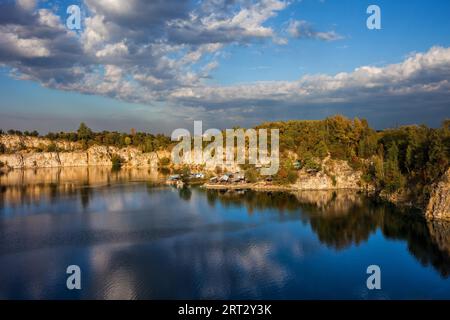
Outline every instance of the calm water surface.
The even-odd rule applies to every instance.
[[[403,211],[350,192],[246,193],[207,191],[198,188],[178,189],[158,185],[159,175],[145,170],[122,170],[115,173],[106,168],[75,168],[14,171],[0,178],[0,299],[82,298],[87,299],[196,299],[200,298],[239,299],[359,299],[450,298],[450,224],[425,221],[411,212]],[[66,290],[66,267],[74,264],[80,266],[82,273],[82,291]],[[380,265],[382,290],[370,292],[366,286],[366,268],[373,264]]]

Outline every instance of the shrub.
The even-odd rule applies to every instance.
[[[245,172],[245,177],[246,181],[251,182],[249,183],[254,183],[258,180],[258,176],[259,176],[257,171],[255,167],[254,166],[250,166]]]
[[[124,160],[120,155],[114,154],[111,158],[112,166],[113,170],[117,170],[121,168],[124,162]]]
[[[51,143],[46,147],[46,151],[49,152],[57,152],[58,150],[58,148],[56,144],[55,143]]]
[[[280,184],[292,184],[296,182],[298,176],[297,171],[294,167],[294,166],[289,163],[286,163],[280,167],[278,172],[275,176],[273,180]]]
[[[166,157],[164,157],[159,160],[159,164],[161,167],[165,167],[169,165],[170,163],[170,158]]]

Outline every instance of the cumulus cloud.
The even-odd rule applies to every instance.
[[[382,94],[396,95],[407,94],[411,92],[430,92],[449,89],[450,80],[450,48],[434,47],[425,53],[418,53],[408,58],[403,62],[382,67],[364,66],[356,69],[352,72],[333,75],[307,75],[296,81],[284,81],[260,82],[252,84],[216,87],[206,86],[195,88],[181,88],[173,92],[172,97],[179,99],[188,99],[205,101],[205,104],[219,102],[225,103],[238,99],[242,101],[247,100],[255,101],[260,100],[310,102],[328,102],[337,101],[341,102],[352,100],[359,96],[369,97]]]
[[[263,25],[287,6],[287,2],[280,0],[204,0],[198,4],[185,0],[157,0],[153,1],[135,0],[126,1],[112,0],[85,0],[84,5],[86,16],[83,22],[83,30],[78,33],[67,30],[62,19],[50,10],[37,7],[34,0],[20,0],[0,3],[0,63],[11,67],[15,77],[35,80],[48,87],[85,93],[102,94],[131,101],[140,101],[148,103],[161,99],[176,88],[198,86],[217,65],[217,53],[226,45],[233,43],[245,44],[264,39],[275,40],[277,36],[272,28]],[[120,70],[120,77],[108,78],[111,74],[105,71],[105,65]]]
[[[146,1],[142,0],[84,0],[86,15],[81,32],[76,33],[67,29],[60,17],[50,10],[41,8],[31,0],[0,2],[0,64],[9,67],[14,77],[33,80],[47,87],[84,93],[102,95],[126,101],[151,105],[163,102],[176,113],[193,115],[223,112],[224,118],[247,119],[253,116],[270,117],[279,114],[282,109],[294,111],[303,108],[361,103],[366,104],[388,98],[415,97],[407,101],[419,101],[432,93],[435,99],[449,99],[450,48],[435,47],[426,52],[412,55],[400,63],[383,67],[363,66],[351,72],[332,75],[307,75],[295,81],[256,82],[245,85],[217,86],[204,81],[217,66],[221,50],[233,43],[248,44],[257,41],[271,41],[282,46],[288,42],[266,23],[288,6],[289,1],[273,0],[205,0],[195,4],[191,1],[169,0]],[[324,32],[317,31],[306,21],[290,20],[286,32],[293,37],[303,39],[307,38],[328,41],[338,40],[343,37],[332,31]]]
[[[286,8],[287,2],[276,0],[266,0],[254,2],[242,1],[225,1],[209,1],[207,6],[200,7],[200,10],[195,11],[188,20],[182,20],[178,19],[173,21],[168,24],[168,28],[169,40],[179,43],[190,43],[194,44],[209,43],[216,43],[247,42],[253,39],[264,38],[272,38],[276,39],[275,34],[272,28],[263,26],[263,23],[280,11]],[[217,8],[227,8],[227,10],[217,14]]]
[[[274,81],[260,82],[242,85],[218,86],[205,86],[193,88],[179,88],[171,94],[170,99],[180,104],[201,107],[200,113],[207,116],[207,110],[212,110],[211,117],[216,117],[220,112],[224,115],[219,119],[230,124],[239,120],[244,125],[245,121],[255,124],[266,119],[289,119],[297,116],[319,118],[336,112],[381,119],[392,125],[393,120],[385,119],[394,115],[398,122],[418,121],[408,117],[421,115],[419,119],[424,119],[423,112],[427,113],[424,107],[433,108],[432,114],[441,120],[448,115],[448,102],[450,98],[450,48],[434,47],[427,52],[415,54],[407,58],[403,62],[382,67],[366,66],[360,67],[351,72],[345,72],[334,75],[317,74],[304,76],[295,81]]]
[[[314,39],[326,41],[334,41],[343,39],[344,37],[340,35],[334,31],[321,32],[316,30],[309,22],[302,20],[291,20],[288,25],[287,30],[288,34],[295,38],[300,39]]]

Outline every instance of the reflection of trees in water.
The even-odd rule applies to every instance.
[[[274,192],[270,193],[249,191],[244,193],[230,192],[220,192],[209,189],[206,193],[209,204],[214,205],[218,200],[223,207],[234,206],[245,206],[250,214],[255,210],[276,209],[280,212],[301,212],[301,219],[309,224],[322,243],[337,250],[342,250],[354,244],[359,244],[368,240],[371,234],[380,229],[386,238],[402,240],[407,242],[410,253],[424,265],[431,265],[445,277],[450,276],[450,224],[442,222],[428,222],[411,210],[401,209],[389,204],[377,202],[354,192],[311,191],[292,194],[288,193]]]
[[[408,245],[408,249],[412,255],[418,259],[423,266],[431,265],[440,272],[441,276],[448,277],[450,274],[450,223],[431,221],[426,222],[421,217],[407,216],[400,214],[385,215],[385,221],[382,227],[383,234],[392,239],[406,240]]]
[[[179,189],[179,194],[180,198],[187,201],[191,199],[192,193],[191,189],[186,187],[184,187]]]
[[[92,195],[93,191],[90,187],[89,184],[86,184],[79,189],[80,194],[80,198],[82,206],[85,210],[89,205],[90,199]]]
[[[299,209],[298,203],[292,194],[283,192],[249,192],[223,191],[207,190],[206,195],[209,205],[214,206],[218,200],[224,208],[236,206],[240,207],[245,206],[248,212],[252,214],[255,210],[276,209],[282,213],[286,211],[289,212],[295,212]]]

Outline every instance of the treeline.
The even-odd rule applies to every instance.
[[[18,130],[8,130],[7,133],[13,135],[39,137],[46,138],[52,141],[64,141],[80,143],[85,149],[93,145],[101,145],[114,146],[120,148],[131,146],[137,147],[144,152],[151,152],[169,147],[171,143],[170,137],[160,134],[155,135],[143,132],[137,132],[133,129],[131,129],[129,134],[115,131],[107,131],[95,132],[84,123],[81,123],[77,131],[73,132],[49,132],[48,134],[40,136],[37,131],[27,132],[29,131],[22,132]],[[51,150],[44,150],[47,151],[57,151],[53,149],[54,144],[50,144]],[[0,145],[0,152],[5,152],[5,148]],[[5,133],[1,129],[0,134]]]
[[[431,184],[437,180],[450,166],[450,120],[445,120],[440,128],[432,128],[414,125],[384,130],[378,132],[370,128],[366,120],[357,118],[353,120],[337,115],[324,120],[312,121],[293,121],[264,123],[257,128],[278,128],[280,132],[280,152],[294,152],[299,160],[300,166],[313,170],[320,170],[319,160],[329,156],[334,159],[347,160],[350,165],[356,169],[362,170],[364,174],[363,178],[365,182],[375,185],[378,190],[392,193],[407,187],[413,196],[420,200],[429,196]],[[284,165],[283,169],[289,171],[289,165]]]
[[[294,183],[297,177],[296,171],[302,168],[313,171],[321,171],[321,160],[327,157],[334,159],[346,160],[353,168],[363,171],[363,183],[374,185],[378,190],[392,193],[402,190],[409,190],[417,202],[429,196],[431,184],[437,180],[448,169],[450,162],[450,120],[445,120],[440,128],[413,125],[379,131],[372,130],[366,120],[356,118],[352,120],[338,115],[323,120],[270,122],[261,124],[255,128],[280,129],[280,151],[282,155],[280,170],[272,179],[277,183]],[[114,146],[119,147],[134,146],[146,152],[169,148],[173,143],[168,136],[160,134],[156,135],[132,130],[129,134],[111,131],[94,132],[82,122],[76,132],[47,133],[44,137],[53,141],[62,140],[81,143],[86,148],[95,144]],[[251,181],[259,179],[256,169],[245,165],[247,178]],[[36,131],[22,133],[16,130],[9,130],[8,133],[21,135],[40,136]],[[294,163],[286,154],[295,154],[297,159]],[[0,152],[5,152],[5,147],[0,144]]]
[[[1,129],[0,130],[0,134],[4,134],[6,133],[10,135],[25,136],[35,137],[39,137],[40,136],[38,131],[35,130],[30,132],[31,131],[23,131],[23,132],[19,130],[15,130],[11,129],[5,132]]]

